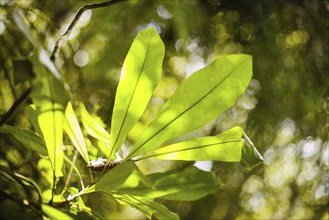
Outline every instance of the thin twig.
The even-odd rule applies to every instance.
[[[80,8],[75,16],[73,20],[66,31],[62,36],[60,36],[56,43],[53,51],[50,57],[50,58],[54,63],[56,58],[56,57],[62,45],[77,24],[79,20],[83,13],[87,10],[98,8],[108,7],[115,4],[121,2],[128,1],[130,0],[112,0],[110,1],[104,2],[86,5]]]

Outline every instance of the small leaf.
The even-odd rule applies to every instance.
[[[150,219],[157,218],[155,219],[163,220],[161,219],[179,220],[179,219],[178,215],[172,212],[171,212],[163,205],[155,202],[150,199],[140,196],[136,196],[125,194],[121,195],[115,195],[115,198],[133,207],[134,207],[144,213]]]
[[[2,133],[5,133],[13,135],[15,138],[16,139],[24,145],[39,153],[43,155],[47,155],[47,150],[45,145],[42,139],[34,133],[28,130],[22,129],[20,129],[16,127],[7,125],[3,125],[0,129],[1,134]]]
[[[14,60],[13,63],[14,83],[16,84],[27,81],[27,80],[31,80],[34,76],[33,68],[31,62],[27,59],[17,59],[19,60]]]
[[[73,218],[67,214],[59,210],[54,208],[51,206],[44,204],[41,205],[42,210],[46,215],[48,217],[51,219],[58,219],[73,220]]]
[[[89,135],[108,144],[110,139],[110,134],[95,120],[92,117],[88,112],[82,103],[81,105],[80,103],[80,108],[81,120],[83,124],[84,128],[85,128]],[[108,158],[109,153],[109,149],[107,148],[100,148],[100,149]]]
[[[243,138],[242,140],[243,130],[239,127],[234,127],[216,136],[211,136],[196,138],[188,141],[170,145],[150,152],[146,154],[141,158],[139,160],[147,158],[152,157],[162,160],[186,160],[190,161],[205,160],[213,160],[229,162],[239,162],[241,158],[241,154],[244,143]]]
[[[88,153],[84,139],[79,123],[76,117],[72,107],[71,103],[69,102],[66,108],[65,114],[65,118],[64,129],[70,138],[74,146],[78,151],[80,154],[84,159],[89,166],[89,162],[90,164]]]
[[[38,113],[37,113],[35,105],[31,104],[30,106],[29,104],[28,111],[28,116],[30,121],[32,125],[32,126],[37,134],[42,137],[42,133],[38,123]]]
[[[222,56],[206,67],[191,75],[176,91],[163,107],[159,113],[155,118],[144,130],[140,138],[135,145],[128,156],[128,158],[151,151],[160,147],[164,142],[200,127],[211,121],[234,105],[237,100],[245,91],[250,81],[252,73],[252,64],[250,55],[234,55]]]
[[[146,176],[153,185],[149,186],[139,186],[141,187],[123,189],[119,188],[115,191],[118,193],[125,193],[131,195],[141,196],[153,199],[156,198],[160,198],[169,200],[186,201],[193,201],[201,198],[207,195],[207,194],[215,192],[218,188],[218,184],[215,177],[214,173],[200,170],[193,166],[187,168],[182,171],[171,171],[163,173],[156,173]]]
[[[263,158],[249,138],[244,132],[243,138],[245,143],[245,144],[242,151],[241,165],[247,169],[250,170],[261,164],[263,162]]]
[[[114,154],[122,145],[128,133],[138,121],[142,115],[152,95],[154,90],[160,79],[161,72],[164,55],[164,45],[162,41],[154,28],[149,28],[139,33],[135,39],[130,49],[126,58],[122,69],[120,81],[117,89],[111,125],[111,145],[110,158],[113,158]]]

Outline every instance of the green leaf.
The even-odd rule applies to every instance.
[[[242,157],[240,163],[242,166],[249,170],[250,170],[261,164],[263,162],[263,158],[261,154],[259,153],[254,145],[246,134],[244,132],[243,137],[245,144],[242,150]]]
[[[109,144],[110,136],[110,134],[95,120],[92,117],[88,112],[82,103],[81,105],[80,103],[80,111],[81,119],[82,123],[88,134],[95,138],[108,144]],[[109,155],[109,149],[107,148],[103,148],[101,147],[100,149],[102,152],[107,158]]]
[[[128,133],[141,117],[152,95],[154,90],[160,79],[161,72],[164,55],[164,45],[162,41],[154,28],[149,28],[139,33],[135,39],[130,49],[126,58],[122,69],[120,81],[117,89],[111,126],[111,145],[110,158],[112,158],[117,150],[121,147]]]
[[[42,210],[46,215],[48,217],[51,219],[58,219],[73,220],[73,218],[67,214],[63,212],[48,205],[44,204],[41,205]]]
[[[137,159],[140,160],[152,157],[162,160],[183,160],[192,161],[213,160],[227,162],[240,162],[246,169],[252,169],[263,162],[263,158],[248,137],[243,131],[241,127],[236,126],[215,136],[202,137],[193,139],[188,141],[170,145],[150,152]]]
[[[103,175],[96,183],[92,185],[83,192],[83,194],[102,191],[105,192],[110,192],[114,189],[123,184],[136,167],[133,161],[126,161],[119,165],[118,165]]]
[[[55,176],[58,177],[63,175],[61,170],[63,163],[63,152],[62,148],[63,140],[63,135],[64,113],[69,97],[63,82],[58,79],[49,69],[42,65],[38,61],[33,63],[34,71],[36,74],[36,78],[31,82],[32,92],[32,99],[38,115],[38,123],[45,143]],[[44,59],[45,54],[40,53],[40,61]]]
[[[166,141],[205,125],[233,106],[237,100],[245,91],[250,81],[252,73],[252,61],[250,56],[241,54],[235,55],[222,56],[206,67],[192,74],[176,91],[163,107],[159,113],[151,123],[146,127],[141,136],[129,154],[128,158],[145,153],[160,147],[162,143]]]
[[[88,153],[84,139],[79,123],[76,117],[72,107],[71,103],[69,102],[66,108],[65,114],[65,118],[64,129],[70,138],[74,146],[78,151],[80,154],[84,159],[89,166],[90,163]]]
[[[30,104],[27,110],[28,110],[28,116],[33,128],[34,128],[35,132],[39,135],[42,136],[42,133],[38,123],[38,113],[37,113],[35,105],[31,104],[31,106]],[[43,140],[43,137],[42,138]]]
[[[229,162],[240,162],[242,149],[244,142],[242,138],[243,132],[242,128],[238,127],[234,127],[224,132],[223,132],[216,136],[199,137],[191,140],[170,145],[150,152],[146,154],[141,158],[139,160],[147,158],[152,157],[162,160],[185,160],[192,161],[213,160]]]
[[[153,219],[153,217],[160,220],[163,219],[177,220],[179,219],[178,215],[172,212],[171,212],[163,205],[155,202],[150,199],[140,196],[136,196],[124,194],[120,195],[115,195],[115,198],[133,207],[134,207],[144,213],[149,219]]]
[[[17,84],[21,82],[26,82],[24,81],[31,80],[34,76],[33,69],[32,65],[30,61],[26,59],[19,59],[13,61],[14,79],[14,83]]]
[[[5,133],[13,135],[15,138],[16,139],[24,145],[39,153],[43,155],[47,155],[47,150],[43,141],[39,136],[32,132],[28,130],[22,129],[20,129],[16,127],[7,125],[3,125],[0,129],[1,134],[2,133]]]
[[[207,194],[215,192],[218,188],[218,184],[214,173],[200,170],[193,166],[187,168],[182,171],[171,171],[163,173],[156,173],[146,176],[153,185],[151,186],[142,186],[134,188],[120,189],[122,188],[117,189],[116,192],[121,193],[125,193],[131,195],[142,196],[153,199],[154,198],[160,198],[169,200],[186,201],[193,201],[201,198],[207,195]]]

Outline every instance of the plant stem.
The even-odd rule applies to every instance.
[[[117,3],[127,1],[129,0],[113,0],[109,1],[86,5],[80,8],[76,14],[73,20],[63,35],[59,37],[59,38],[56,42],[54,49],[50,57],[50,58],[54,63],[56,58],[56,57],[62,45],[67,38],[69,36],[73,29],[77,24],[80,18],[85,11],[92,9],[107,7],[108,7]]]

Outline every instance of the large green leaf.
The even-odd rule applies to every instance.
[[[54,66],[48,63],[44,53],[40,52],[39,61],[33,63],[34,72],[36,73],[36,78],[31,82],[32,92],[32,99],[38,114],[38,123],[45,143],[55,176],[58,177],[63,175],[61,170],[63,163],[63,152],[62,148],[63,140],[63,135],[64,113],[69,97],[63,82],[59,80],[60,76]]]
[[[83,104],[80,104],[80,111],[81,119],[83,126],[89,135],[105,143],[105,145],[109,145],[110,138],[110,134],[90,115],[86,109]],[[107,147],[103,147],[100,145],[99,144],[99,148],[106,157],[110,156],[109,155],[109,148]]]
[[[133,207],[134,207],[144,213],[150,219],[156,219],[163,220],[161,219],[173,220],[177,220],[179,219],[178,215],[174,213],[169,211],[164,205],[157,203],[148,198],[141,196],[136,196],[125,194],[121,194],[123,195],[115,195],[115,198],[122,202],[123,202]]]
[[[237,100],[244,92],[250,81],[252,73],[252,61],[250,56],[240,54],[234,55],[222,56],[206,67],[194,73],[178,88],[173,96],[167,102],[152,122],[146,127],[141,136],[129,154],[128,158],[145,153],[160,147],[163,142],[171,139],[200,127],[204,125],[217,117],[222,113],[234,105]]]
[[[154,28],[149,28],[139,33],[135,39],[130,49],[126,58],[122,69],[120,81],[117,89],[111,125],[111,145],[110,158],[113,158],[114,154],[122,145],[128,133],[140,118],[142,115],[147,105],[160,78],[164,53],[164,45],[162,41]]]
[[[89,166],[90,163],[88,153],[84,139],[79,123],[76,117],[72,107],[71,103],[69,102],[66,108],[65,114],[65,118],[64,129],[70,138],[74,146],[78,151],[80,154],[84,159]]]
[[[2,133],[5,133],[13,135],[15,138],[16,139],[24,145],[41,154],[46,155],[47,155],[47,150],[43,141],[39,136],[32,132],[28,130],[22,129],[20,129],[16,127],[7,125],[3,125],[0,129],[1,134]]]
[[[153,182],[151,186],[141,186],[134,188],[118,188],[115,192],[121,193],[125,193],[131,195],[142,196],[150,198],[161,198],[169,200],[187,201],[191,201],[199,199],[210,193],[215,192],[218,188],[218,184],[214,173],[200,170],[193,166],[187,168],[182,171],[171,171],[163,173],[157,173],[151,174],[147,176],[149,182]]]
[[[264,161],[262,157],[248,137],[243,131],[242,128],[237,126],[230,129],[215,136],[202,137],[193,139],[188,141],[170,145],[147,153],[138,159],[140,160],[152,157],[162,160],[184,160],[191,161],[212,160],[228,162],[240,162],[246,169],[252,169]]]
[[[229,162],[238,162],[241,160],[242,150],[244,143],[242,138],[243,132],[242,128],[238,127],[234,127],[224,132],[223,132],[216,136],[211,136],[195,138],[191,140],[170,145],[150,152],[144,155],[141,159],[152,157],[162,160],[188,160],[192,161],[201,160],[213,160]]]

